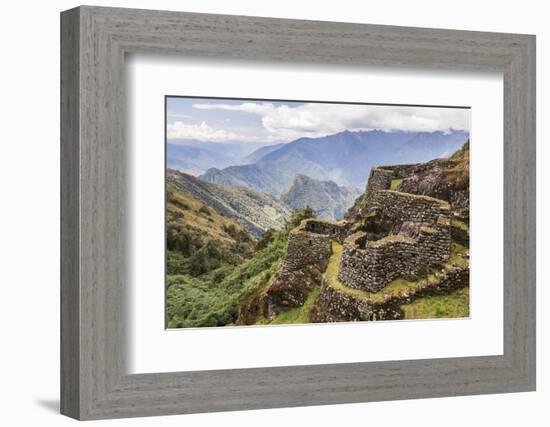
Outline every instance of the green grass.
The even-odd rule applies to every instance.
[[[301,324],[312,323],[309,314],[320,292],[320,286],[317,286],[310,291],[306,300],[302,306],[293,308],[279,312],[274,319],[270,322],[262,316],[256,321],[256,325],[265,325],[269,324],[273,325],[282,324]]]
[[[450,257],[444,265],[444,267],[448,268],[457,267],[463,268],[467,268],[469,263],[467,258],[464,256],[470,251],[467,247],[453,241],[451,245],[451,250]]]
[[[343,248],[342,244],[336,241],[332,241],[332,254],[329,260],[325,274],[325,278],[328,278],[337,280],[338,271]]]
[[[333,289],[339,292],[345,293],[356,299],[362,300],[371,304],[381,304],[392,299],[415,294],[415,293],[439,282],[441,274],[437,269],[431,273],[416,280],[407,280],[403,278],[398,278],[392,281],[385,287],[381,290],[377,292],[370,292],[359,289],[351,288],[341,282],[338,278],[338,273],[342,249],[342,244],[333,241],[332,247],[334,252],[329,260],[327,269],[324,276],[327,284]],[[464,257],[468,250],[467,248],[456,243],[452,243],[451,254],[448,260],[443,265],[443,270],[449,270],[455,267],[467,268],[468,262]]]
[[[454,219],[451,221],[451,225],[452,227],[460,229],[464,231],[469,232],[469,226],[465,223],[461,221]]]
[[[399,185],[401,184],[402,180],[403,179],[392,179],[391,181],[390,190],[395,191],[396,191]]]
[[[416,300],[409,304],[400,305],[404,313],[404,318],[409,319],[449,318],[462,318],[469,317],[469,286],[461,289],[456,290],[444,295],[437,295],[424,297]]]

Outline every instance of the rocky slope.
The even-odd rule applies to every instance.
[[[205,273],[224,264],[239,264],[253,253],[255,242],[244,227],[231,218],[222,215],[215,210],[207,206],[200,200],[187,193],[180,191],[169,185],[166,190],[166,240],[168,253],[167,260],[167,274],[189,274],[194,276]]]
[[[283,227],[291,212],[282,202],[271,196],[246,187],[226,187],[206,182],[184,173],[168,169],[166,179],[168,185],[179,191],[187,193],[200,200],[209,207],[228,217],[233,219],[240,224],[255,237],[259,237],[266,230],[270,228],[279,229]]]
[[[352,204],[359,193],[351,189],[337,185],[334,181],[324,181],[316,180],[305,175],[297,174],[287,190],[281,194],[280,199],[288,206],[294,208],[302,208],[306,206],[312,207],[317,218],[337,220],[341,218]]]
[[[237,186],[249,188],[274,195],[277,195],[284,190],[287,180],[275,170],[270,170],[262,168],[254,164],[249,165],[231,166],[224,169],[210,168],[202,175],[199,178],[203,181],[227,187],[233,187]]]

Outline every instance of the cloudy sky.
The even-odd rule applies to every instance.
[[[167,101],[167,136],[168,140],[181,139],[193,139],[216,142],[238,141],[245,142],[287,142],[304,136],[315,137],[332,134],[346,130],[356,131],[360,130],[447,131],[452,129],[470,131],[470,110],[461,108],[442,108],[323,103],[282,102],[170,97]]]

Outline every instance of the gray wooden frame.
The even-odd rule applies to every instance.
[[[92,7],[84,6],[61,13],[61,413],[79,419],[94,419],[329,404],[476,394],[528,391],[535,389],[535,36],[477,32],[172,12]],[[129,52],[174,54],[188,56],[336,64],[350,66],[368,64],[462,70],[490,70],[504,73],[504,355],[496,356],[399,361],[127,375],[125,368],[125,234],[125,218],[124,57]]]

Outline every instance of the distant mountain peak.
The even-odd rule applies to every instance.
[[[282,193],[280,199],[288,206],[294,208],[303,208],[310,205],[315,211],[317,217],[322,218],[336,220],[342,218],[348,208],[352,206],[356,197],[360,193],[351,189],[341,186],[330,180],[323,181],[315,179],[303,174],[296,174],[286,191]]]

